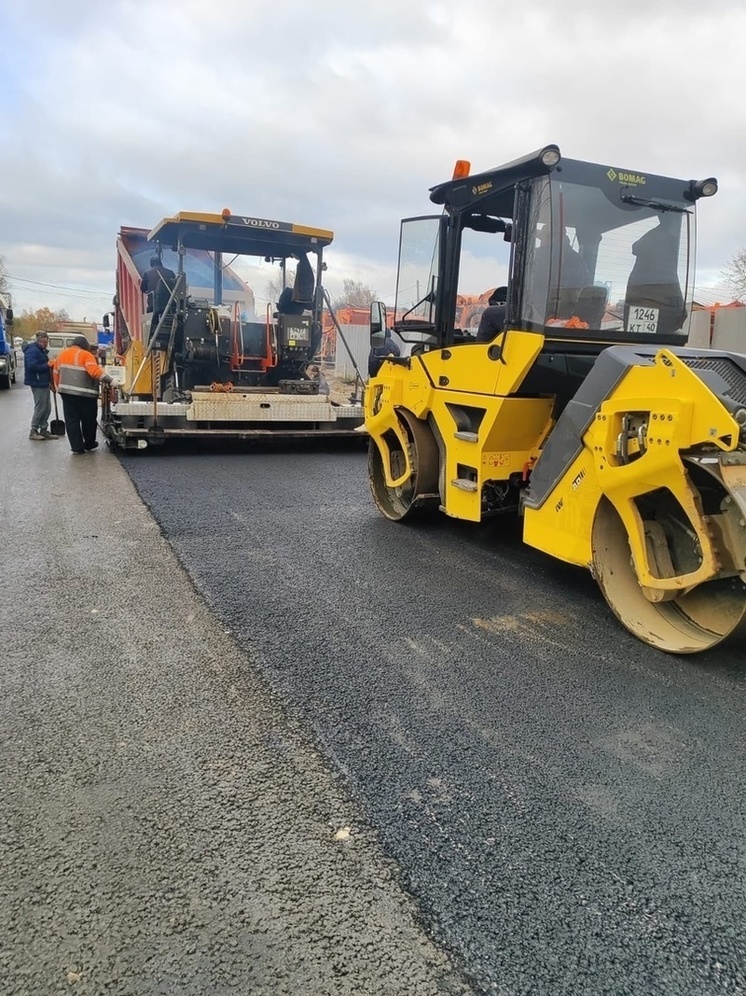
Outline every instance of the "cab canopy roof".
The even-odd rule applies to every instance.
[[[430,191],[431,202],[444,205],[447,209],[466,210],[507,188],[511,188],[519,181],[551,172],[562,158],[559,149],[556,145],[549,145],[528,155],[503,165],[478,174],[462,176],[433,187]]]
[[[240,255],[280,258],[286,258],[298,252],[317,251],[333,241],[333,232],[274,220],[233,215],[228,212],[221,214],[210,214],[181,212],[172,217],[163,219],[148,235],[148,241],[157,242],[176,250],[180,244],[187,248],[194,248]]]
[[[616,205],[627,196],[642,194],[678,203],[683,200],[692,202],[702,195],[694,181],[687,181],[658,175],[633,173],[610,164],[598,164],[564,158],[557,145],[549,144],[523,157],[481,173],[458,177],[429,189],[431,201],[454,213],[475,212],[510,217],[513,211],[515,186],[520,182],[556,172],[561,173],[563,182],[594,187],[602,191],[608,200]]]

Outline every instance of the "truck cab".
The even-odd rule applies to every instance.
[[[97,353],[98,348],[94,338],[88,331],[84,332],[68,332],[50,331],[48,334],[48,345],[49,359],[54,360],[65,349],[73,345],[75,340],[82,334],[87,336],[92,353]]]

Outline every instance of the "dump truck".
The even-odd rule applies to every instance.
[[[717,192],[717,179],[682,180],[618,166],[565,159],[556,144],[475,175],[467,162],[458,161],[453,178],[430,189],[430,198],[443,212],[401,222],[394,331],[410,346],[411,356],[386,359],[364,396],[371,491],[380,513],[398,522],[432,509],[474,523],[506,513],[521,516],[524,542],[565,562],[590,569],[613,613],[639,639],[666,652],[695,653],[744,634],[746,611],[746,355],[687,347],[687,329],[693,301],[696,204]],[[457,299],[500,286],[505,290],[503,302],[487,309],[477,330],[460,329],[455,321]],[[386,308],[378,301],[371,308],[371,343],[380,343],[387,320]]]
[[[329,299],[323,287],[324,249],[334,240],[332,231],[233,213],[226,209],[220,214],[182,212],[159,222],[151,231],[128,229],[120,231],[113,327],[120,368],[112,370],[116,384],[102,393],[101,426],[111,448],[144,448],[181,437],[224,437],[228,438],[328,436],[345,436],[364,424],[362,398],[337,395],[329,389],[316,360],[321,342],[324,304]],[[227,264],[242,256],[259,258],[277,267],[280,298],[257,315],[252,291]],[[144,294],[143,279],[149,272],[156,285]],[[103,325],[111,327],[108,315]]]

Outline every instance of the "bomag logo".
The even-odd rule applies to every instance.
[[[279,230],[281,224],[275,221],[260,219],[242,217],[242,222],[245,226],[263,229]]]
[[[583,481],[586,476],[586,472],[583,468],[577,475],[573,480],[571,486],[573,491],[575,491],[579,488]]]
[[[611,167],[607,172],[608,178],[613,182],[617,181],[621,184],[634,185],[646,185],[646,177],[642,175],[626,172],[618,172]]]
[[[490,181],[472,187],[472,191],[473,195],[477,196],[486,193],[491,190],[493,185],[491,181]]]

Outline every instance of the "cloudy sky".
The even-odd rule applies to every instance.
[[[742,0],[452,0],[219,0],[0,0],[0,106],[3,131],[0,237],[17,309],[64,306],[75,319],[99,320],[114,294],[115,238],[121,224],[150,228],[164,216],[182,210],[217,212],[226,206],[239,213],[333,229],[336,238],[328,254],[327,285],[333,295],[347,276],[364,282],[389,301],[394,293],[399,218],[433,212],[427,188],[449,177],[456,158],[469,159],[476,173],[555,141],[566,156],[688,179],[716,175],[721,185],[717,197],[700,203],[698,297],[710,301],[725,299],[719,273],[736,251],[746,246],[746,73],[743,54],[746,8]],[[263,299],[271,271],[250,274],[257,299]]]

